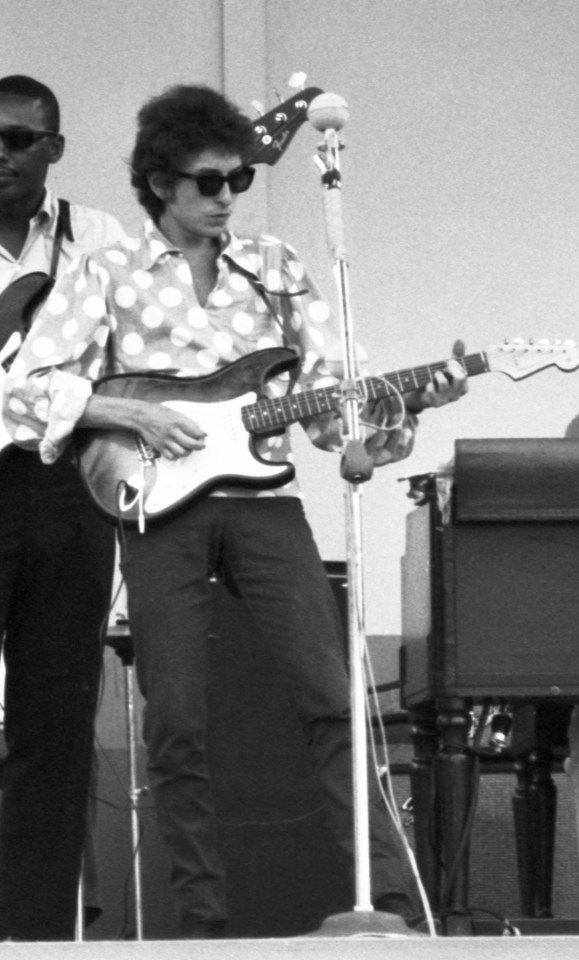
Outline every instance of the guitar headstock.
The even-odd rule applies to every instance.
[[[551,341],[544,339],[537,340],[507,339],[502,343],[488,348],[486,352],[490,370],[504,373],[516,380],[529,376],[549,366],[557,366],[560,370],[568,371],[576,369],[579,365],[579,354],[575,343],[570,340],[563,341],[559,340]]]
[[[301,124],[307,119],[307,111],[310,104],[315,98],[323,92],[319,87],[305,87],[267,112],[260,115],[253,125],[256,137],[256,147],[246,159],[247,164],[265,163],[274,166],[289,146]],[[294,75],[297,77],[305,79],[305,75]]]

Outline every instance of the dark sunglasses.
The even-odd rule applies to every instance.
[[[8,150],[17,152],[26,150],[34,144],[42,139],[53,136],[57,136],[56,132],[48,131],[38,131],[13,129],[7,130],[0,130],[0,138]]]
[[[176,177],[192,180],[196,182],[200,194],[205,197],[216,197],[223,188],[224,184],[228,185],[231,193],[236,194],[243,193],[249,189],[254,179],[255,171],[253,167],[245,166],[231,173],[227,176],[211,172],[195,174],[183,172],[177,172]]]

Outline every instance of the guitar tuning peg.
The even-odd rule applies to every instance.
[[[290,78],[288,82],[288,86],[292,89],[299,91],[305,89],[305,85],[307,77],[307,74],[304,72],[295,72]]]
[[[504,346],[511,351],[515,351],[519,350],[524,347],[525,341],[521,338],[505,338],[504,342]]]
[[[265,113],[263,104],[257,100],[252,100],[251,103],[252,108],[256,111],[258,117],[262,116]]]

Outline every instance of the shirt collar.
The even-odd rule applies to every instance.
[[[170,255],[182,255],[182,251],[169,240],[160,230],[153,220],[149,218],[144,221],[143,232],[144,239],[143,250],[143,268],[150,271],[160,259]],[[219,239],[219,256],[226,252],[233,256],[238,253],[244,248],[239,240],[228,231],[224,231]]]
[[[55,226],[58,214],[58,203],[56,199],[52,194],[48,188],[46,188],[42,202],[38,211],[31,219],[32,224],[44,225],[50,223],[51,229]]]

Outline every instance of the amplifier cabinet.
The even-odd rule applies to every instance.
[[[406,553],[402,562],[403,622],[401,653],[401,697],[409,712],[414,753],[411,778],[414,802],[417,859],[431,900],[441,912],[444,933],[465,936],[473,932],[469,906],[469,846],[462,829],[472,815],[476,766],[469,744],[472,703],[504,700],[514,705],[511,749],[517,781],[513,804],[522,913],[524,917],[551,918],[556,802],[556,789],[551,776],[555,713],[564,727],[568,721],[567,707],[579,699],[579,446],[572,440],[457,441],[453,478],[433,475],[412,480],[423,502],[408,515]],[[526,735],[521,735],[521,718],[525,719]]]
[[[474,698],[546,698],[561,702],[579,697],[579,516],[574,506],[562,504],[554,511],[548,483],[544,485],[545,510],[533,491],[534,505],[525,500],[525,484],[510,469],[508,508],[501,512],[501,471],[495,461],[495,497],[489,497],[487,483],[483,509],[481,497],[470,497],[466,504],[463,490],[475,487],[465,463],[474,462],[469,455],[474,448],[476,467],[480,467],[482,441],[461,441],[450,508],[442,509],[435,495],[413,510],[407,518],[406,552],[402,560],[402,609],[401,692],[406,707],[447,697]],[[500,467],[511,460],[521,464],[521,444],[525,453],[534,445],[539,447],[534,460],[553,462],[560,476],[561,444],[569,444],[569,461],[573,462],[577,446],[569,441],[501,441],[498,455],[496,441],[486,441],[484,477],[486,481],[494,452]],[[517,482],[522,490],[520,520],[513,504],[512,492]],[[525,476],[537,473],[526,469]]]

